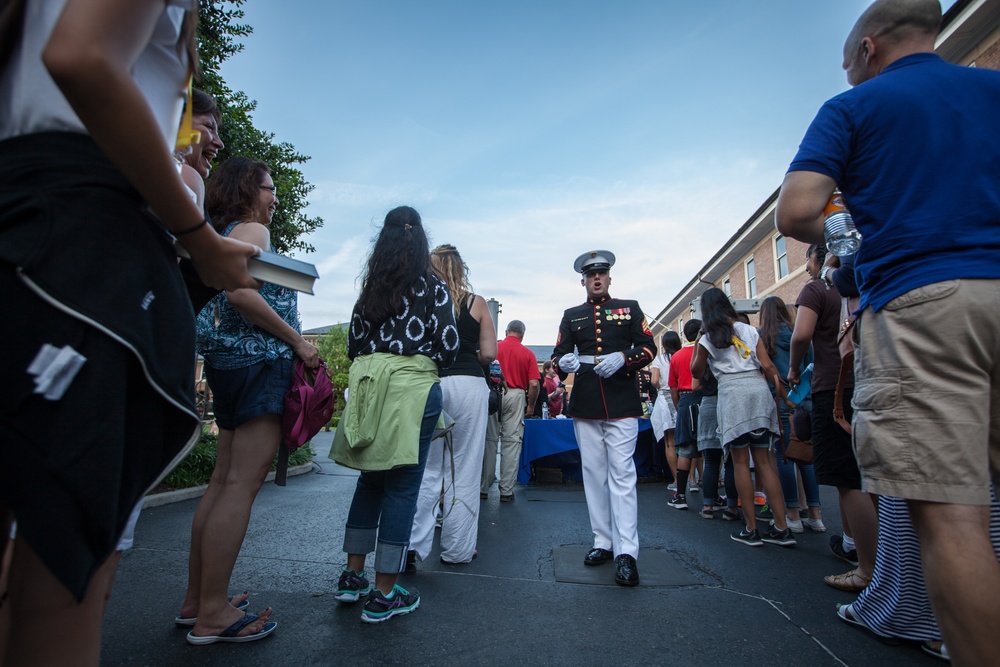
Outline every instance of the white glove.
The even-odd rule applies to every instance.
[[[580,369],[580,363],[579,359],[575,353],[568,353],[561,357],[558,362],[559,368],[566,373],[574,373]]]
[[[622,353],[615,353],[605,357],[594,367],[594,372],[599,376],[603,378],[607,378],[611,376],[625,365],[625,355]]]

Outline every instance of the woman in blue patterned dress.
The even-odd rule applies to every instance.
[[[219,431],[216,466],[207,489],[195,513],[192,527],[187,594],[176,623],[193,627],[186,639],[194,645],[225,641],[250,641],[267,635],[277,626],[270,619],[270,607],[258,616],[241,610],[246,594],[227,599],[227,591],[234,565],[248,526],[252,504],[266,476],[281,439],[281,418],[284,396],[291,384],[294,358],[299,356],[311,369],[319,366],[318,350],[301,337],[296,292],[267,283],[260,290],[242,289],[217,295],[202,309],[197,322],[199,352],[204,356],[208,383],[213,392],[216,421]],[[206,206],[219,234],[270,249],[269,225],[278,201],[268,168],[264,163],[236,156],[221,164],[207,185]]]
[[[331,457],[340,464],[361,470],[347,519],[344,540],[347,564],[338,582],[335,598],[341,602],[355,602],[367,595],[361,617],[364,622],[377,623],[418,608],[420,593],[397,586],[397,578],[405,563],[419,491],[431,441],[443,405],[438,369],[451,367],[458,353],[460,341],[448,285],[431,270],[428,242],[418,211],[403,205],[390,211],[371,251],[362,278],[362,291],[354,307],[348,337],[348,356],[353,360],[349,381],[349,398],[331,448]],[[365,567],[367,554],[374,551],[374,584],[369,580]]]

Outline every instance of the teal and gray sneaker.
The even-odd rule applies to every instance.
[[[366,572],[357,573],[351,570],[345,569],[340,576],[338,583],[337,590],[334,596],[335,600],[342,602],[356,602],[363,596],[367,595],[372,591],[372,586],[370,582],[366,577]]]
[[[420,603],[420,598],[418,590],[408,591],[397,584],[387,597],[379,589],[373,589],[370,593],[362,611],[361,620],[367,623],[379,623],[387,620],[396,615],[408,614],[418,608]]]

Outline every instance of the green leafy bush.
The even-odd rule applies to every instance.
[[[189,455],[164,479],[164,485],[173,489],[182,489],[207,484],[215,467],[218,436],[205,431]],[[307,463],[312,460],[315,454],[309,443],[307,443],[289,455],[289,468]],[[271,466],[272,472],[277,467],[277,454]]]

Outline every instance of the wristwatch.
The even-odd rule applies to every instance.
[[[832,282],[828,277],[835,268],[830,266],[824,266],[821,270],[819,276],[820,280],[830,285]]]

